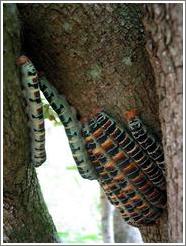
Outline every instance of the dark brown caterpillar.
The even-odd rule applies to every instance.
[[[161,170],[149,157],[144,151],[142,147],[123,129],[109,116],[104,112],[100,112],[88,123],[84,123],[82,133],[86,142],[86,146],[90,159],[94,166],[98,175],[98,180],[111,203],[115,205],[120,211],[124,219],[130,224],[137,226],[141,224],[146,225],[153,224],[161,215],[166,202],[165,189],[165,179]]]

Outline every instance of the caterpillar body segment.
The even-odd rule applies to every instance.
[[[57,113],[60,120],[64,126],[69,142],[73,157],[77,165],[78,170],[80,174],[83,178],[92,180],[97,179],[96,173],[93,166],[90,161],[86,150],[84,140],[81,135],[81,126],[79,121],[78,121],[74,111],[67,101],[64,96],[58,94],[55,88],[54,87],[50,85],[46,78],[42,75],[40,75],[39,78],[39,82],[40,88],[42,91],[45,97],[55,112]]]
[[[164,158],[163,149],[159,142],[157,142],[153,136],[148,131],[146,127],[138,116],[136,111],[134,110],[130,110],[132,111],[128,111],[125,115],[125,119],[126,118],[128,122],[128,126],[132,134],[135,139],[149,155],[163,172],[165,172],[165,167]]]
[[[82,133],[86,143],[86,147],[92,162],[98,174],[98,180],[110,202],[118,208],[124,218],[129,224],[137,226],[138,225],[143,224],[147,225],[152,224],[159,218],[162,213],[162,208],[165,203],[165,199],[164,194],[155,187],[145,174],[141,171],[130,157],[126,156],[120,147],[112,138],[111,134],[105,132],[103,128],[99,126],[97,119],[92,119],[89,124],[84,124],[82,128]],[[107,122],[106,115],[102,116],[105,124]],[[113,131],[117,132],[117,128],[115,123],[115,130]]]
[[[34,66],[30,60],[25,56],[20,56],[17,60],[16,62],[19,67],[20,65],[22,78],[23,94],[26,101],[27,107],[27,112],[29,120],[29,124],[31,131],[30,133],[31,137],[32,147],[31,154],[31,158],[32,162],[35,167],[39,167],[46,159],[45,144],[44,146],[45,140],[45,132],[43,116],[42,104],[41,104],[39,87],[38,82],[38,77],[37,72]]]

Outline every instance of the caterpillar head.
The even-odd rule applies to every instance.
[[[17,58],[16,63],[19,66],[21,66],[21,72],[24,77],[28,77],[33,78],[37,77],[37,72],[34,66],[27,56],[21,56]]]
[[[137,117],[138,117],[139,113],[138,115],[137,109],[134,109],[130,110],[126,112],[125,111],[124,117],[127,121],[128,122],[132,121],[133,120]]]
[[[140,128],[141,124],[141,120],[139,118],[139,114],[137,110],[138,109],[134,109],[127,111],[124,115],[125,119],[127,120],[128,124],[130,130],[134,130]]]

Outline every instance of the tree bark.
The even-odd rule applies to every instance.
[[[167,218],[166,211],[157,225],[140,228],[145,242],[164,242],[181,241],[181,236],[177,237],[171,236],[170,230],[174,233],[177,229],[174,220],[174,214],[180,218],[181,180],[180,168],[181,164],[180,156],[181,150],[181,131],[178,127],[181,121],[181,114],[174,111],[181,107],[180,64],[177,69],[177,80],[173,80],[174,74],[168,74],[167,55],[159,54],[162,67],[161,80],[157,74],[159,70],[153,62],[153,54],[146,52],[146,35],[142,21],[144,13],[142,4],[65,4],[43,3],[25,4],[19,3],[19,8],[22,17],[24,36],[24,51],[31,58],[38,68],[44,70],[51,83],[57,88],[60,93],[65,94],[70,103],[79,111],[82,117],[90,116],[97,107],[102,107],[120,122],[123,122],[123,113],[132,108],[137,108],[144,122],[161,137],[161,121],[163,133],[163,140],[168,168],[167,174],[168,178],[168,194],[169,220],[172,221],[168,235],[169,222]],[[171,20],[176,21],[175,12],[177,7],[176,3],[170,10],[163,4],[154,5],[146,4],[149,13],[162,8],[167,9],[167,15],[172,16]],[[173,204],[179,209],[179,214],[173,211],[170,198],[174,196],[178,198],[178,203]],[[173,24],[165,26],[169,30],[168,34],[163,32],[159,26],[162,35],[173,38],[172,29]],[[177,49],[173,49],[174,55],[170,57],[176,65],[181,61],[177,58]],[[176,104],[171,99],[171,88],[175,88]],[[157,24],[152,17],[152,22],[145,27],[151,29]],[[179,41],[180,34],[174,37],[174,45]],[[175,189],[172,184],[176,184],[177,193],[175,195]],[[167,93],[162,100],[162,95],[167,89]],[[178,145],[170,146],[173,140]],[[174,120],[175,130],[171,120],[172,116]],[[161,20],[161,24],[165,25],[166,21]],[[155,32],[156,39],[159,32]],[[180,29],[174,31],[180,33]],[[167,83],[171,80],[171,86]]]
[[[35,170],[29,163],[30,159],[30,154],[29,131],[26,118],[25,110],[22,98],[20,83],[20,77],[15,64],[16,57],[20,55],[21,46],[20,37],[20,23],[18,19],[18,12],[15,4],[4,4],[4,74],[4,80],[3,93],[4,97],[3,108],[4,141],[3,145],[4,169],[3,167],[4,183],[4,219],[4,243],[40,243],[57,242],[56,230],[43,199]]]
[[[183,62],[182,58],[183,50],[183,37],[182,33],[183,29],[183,5],[180,3],[176,4],[170,3],[168,4],[145,4],[146,12],[144,22],[145,27],[148,32],[149,36],[147,44],[147,49],[150,55],[152,65],[155,73],[156,85],[159,101],[159,114],[163,135],[163,139],[164,149],[167,166],[167,172],[168,224],[169,242],[183,242],[183,131],[182,127],[183,121],[183,79]]]
[[[111,112],[118,120],[123,120],[123,113],[127,110],[135,107],[141,111],[142,116],[151,127],[155,127],[156,131],[160,131],[160,126],[158,118],[158,103],[155,91],[155,84],[152,70],[145,47],[145,36],[143,26],[139,15],[141,14],[139,6],[134,4],[47,4],[18,4],[22,17],[24,34],[25,50],[26,54],[30,56],[38,68],[44,70],[47,76],[60,92],[66,95],[68,100],[78,109],[82,117],[89,116],[96,107],[103,107],[106,111]]]

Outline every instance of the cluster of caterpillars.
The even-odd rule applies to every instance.
[[[128,133],[126,129],[120,126],[105,112],[100,112],[92,119],[88,122],[84,123],[82,133],[86,141],[86,147],[89,154],[89,157],[98,175],[98,180],[111,203],[117,207],[125,220],[132,225],[149,225],[153,224],[161,214],[166,203],[166,182],[164,176],[164,161],[162,149],[159,143],[155,141],[154,137],[147,132],[146,128],[133,110],[126,113],[129,127],[130,128],[135,139]]]
[[[164,175],[164,157],[162,148],[158,141],[150,134],[147,129],[138,116],[137,112],[134,110],[129,111],[125,114],[128,125],[128,127],[121,126],[111,117],[106,112],[102,111],[96,113],[94,117],[88,121],[81,123],[77,120],[75,111],[69,104],[64,96],[58,94],[56,90],[47,80],[43,74],[38,74],[32,62],[26,56],[22,56],[17,59],[17,64],[21,66],[23,90],[27,103],[27,110],[31,127],[32,145],[32,163],[37,167],[41,165],[46,159],[45,146],[45,135],[43,113],[39,90],[41,90],[52,108],[58,114],[59,118],[64,126],[69,142],[70,147],[79,172],[82,177],[91,180],[97,179],[111,203],[118,208],[123,217],[127,223],[137,226],[154,224],[161,215],[166,203],[166,183]]]
[[[35,167],[39,166],[46,160],[45,145],[45,134],[43,114],[42,106],[40,96],[40,90],[42,91],[46,99],[50,105],[57,114],[65,129],[69,142],[71,150],[79,172],[82,177],[90,180],[97,179],[96,173],[88,157],[83,137],[81,135],[81,125],[76,116],[75,109],[70,106],[65,97],[57,93],[56,89],[50,84],[42,73],[38,74],[33,64],[27,56],[21,56],[17,59],[17,63],[21,68],[23,91],[23,93],[27,103],[27,113],[29,118],[29,122],[31,131],[32,149],[31,153],[32,157],[32,162]]]

